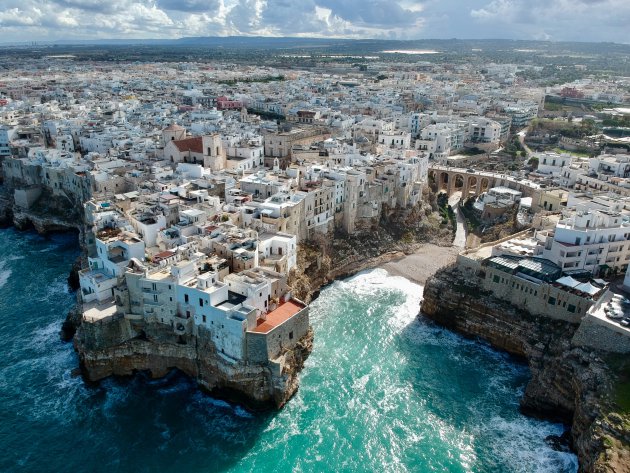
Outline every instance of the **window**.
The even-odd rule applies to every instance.
[[[199,303],[200,307],[203,307],[203,302],[204,302],[202,298],[199,298]]]
[[[289,334],[289,339],[292,340],[293,338],[293,332],[292,330]]]
[[[189,297],[187,293],[186,295],[185,293],[184,298],[185,303],[188,303],[189,301]]]
[[[190,311],[186,311],[186,318],[189,319],[190,317]]]
[[[553,305],[557,304],[556,303],[556,299],[553,297],[549,297],[548,300],[548,304]]]
[[[158,295],[156,294],[154,294],[153,297],[154,302],[158,302]]]
[[[204,323],[206,323],[206,315],[204,315],[202,316],[203,322]]]
[[[155,291],[157,290],[156,285],[156,283],[152,283],[152,290]]]
[[[498,275],[494,275],[493,278],[493,282],[495,283],[499,283],[500,279]]]
[[[576,309],[576,307],[575,305],[569,304],[567,308],[567,311],[571,313],[575,313]]]

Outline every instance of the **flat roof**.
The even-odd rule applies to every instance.
[[[548,259],[537,257],[522,257],[510,255],[490,257],[488,261],[498,267],[506,268],[510,270],[514,270],[518,268],[527,273],[532,273],[543,276],[543,278],[547,279],[555,275],[559,275],[562,271],[560,267]]]
[[[259,323],[257,327],[251,330],[251,332],[262,333],[267,333],[288,320],[306,307],[294,300],[285,302],[272,311],[268,313],[265,320],[259,319]]]

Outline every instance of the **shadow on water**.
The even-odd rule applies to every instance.
[[[174,472],[187,471],[229,471],[256,445],[260,435],[275,417],[275,411],[252,412],[239,405],[215,398],[201,391],[193,380],[177,370],[172,370],[166,377],[154,380],[143,372],[127,378],[110,378],[89,389],[90,395],[83,406],[79,406],[82,427],[87,428],[86,447],[94,452],[96,471]],[[99,439],[100,445],[91,445],[89,439]]]

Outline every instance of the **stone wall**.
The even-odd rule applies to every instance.
[[[574,346],[588,347],[597,350],[601,350],[610,352],[627,354],[630,353],[630,336],[621,333],[601,323],[594,317],[587,315],[576,332],[571,341]]]
[[[131,327],[130,322],[121,313],[114,316],[92,322],[83,321],[81,325],[81,342],[85,349],[92,350],[99,350],[104,348],[121,344],[135,337],[137,334]]]
[[[254,406],[272,406],[279,408],[290,399],[299,387],[298,375],[312,349],[313,332],[308,329],[283,355],[281,363],[271,363],[266,359],[262,362],[239,363],[217,352],[209,331],[201,326],[197,335],[176,335],[170,327],[155,322],[131,321],[119,315],[101,322],[93,323],[82,322],[75,337],[75,344],[84,376],[91,381],[97,381],[112,375],[131,375],[138,371],[148,371],[154,378],[163,376],[173,369],[178,369],[197,381],[201,387],[214,394]]]
[[[309,321],[308,314],[309,308],[307,307],[298,312],[294,317],[265,334],[254,332],[246,332],[246,351],[248,360],[252,362],[266,362],[277,358],[283,351],[293,348],[299,340],[307,334],[309,330]]]

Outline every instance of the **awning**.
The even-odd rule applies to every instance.
[[[555,282],[562,285],[567,287],[574,288],[582,283],[580,283],[580,282],[570,276],[564,276],[564,277],[557,279]]]
[[[590,296],[597,294],[601,289],[593,285],[588,282],[580,284],[578,286],[574,287],[575,290],[592,295]]]

